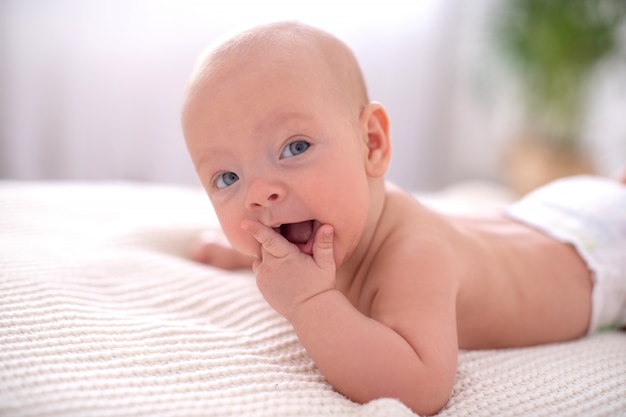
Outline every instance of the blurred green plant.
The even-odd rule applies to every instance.
[[[617,50],[619,26],[625,23],[626,11],[626,0],[502,0],[495,15],[493,33],[497,49],[518,79],[525,100],[527,121],[532,130],[551,145],[559,149],[573,151],[578,147],[590,73],[599,61]]]

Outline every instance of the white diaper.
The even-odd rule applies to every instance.
[[[555,239],[572,244],[590,269],[594,282],[592,294],[592,312],[588,333],[624,326],[626,322],[626,186],[614,180],[596,177],[578,176],[559,180],[533,191],[518,202],[506,209],[505,213],[515,219],[537,228]]]

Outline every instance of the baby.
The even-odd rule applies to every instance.
[[[291,322],[298,337],[329,383],[353,401],[365,402],[382,397],[395,397],[420,414],[434,414],[446,404],[455,380],[458,350],[526,346],[574,339],[605,326],[620,326],[626,321],[626,186],[618,181],[588,177],[562,180],[527,197],[507,211],[490,217],[451,216],[437,213],[384,180],[391,153],[388,116],[382,104],[369,101],[359,65],[348,47],[330,34],[299,23],[287,22],[256,27],[214,45],[200,60],[190,79],[182,114],[183,129],[189,153],[230,245],[206,242],[197,248],[195,258],[215,266],[230,268],[253,267],[258,287],[269,304]]]

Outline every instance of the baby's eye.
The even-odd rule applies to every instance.
[[[224,172],[218,176],[215,183],[217,188],[221,188],[220,189],[228,187],[235,183],[239,178],[238,175],[232,172]]]
[[[281,157],[285,158],[295,156],[304,152],[311,146],[308,142],[301,140],[296,141],[292,142],[286,146],[281,155]]]

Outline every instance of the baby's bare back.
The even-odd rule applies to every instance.
[[[457,306],[457,323],[460,348],[483,348],[531,345],[573,339],[585,334],[590,321],[592,284],[590,272],[583,261],[572,246],[555,240],[534,229],[503,216],[476,218],[451,218],[454,230],[458,231],[462,256],[460,260],[466,264],[460,279]]]
[[[349,297],[356,307],[361,302],[374,299],[373,295],[385,292],[390,286],[397,285],[408,287],[396,294],[398,303],[409,294],[417,295],[416,305],[440,296],[431,289],[430,281],[445,282],[453,286],[457,298],[448,301],[455,304],[458,346],[462,349],[472,349],[525,346],[575,339],[586,334],[590,322],[592,281],[590,271],[573,246],[556,240],[537,230],[499,213],[477,216],[451,216],[432,210],[396,188],[388,185],[385,209],[378,227],[380,237],[373,239],[371,251],[384,267],[368,268],[369,275],[362,287],[358,297]],[[398,246],[415,248],[436,247],[444,254],[437,259],[446,259],[446,267],[433,273],[432,262],[417,253],[401,259],[395,251],[383,250],[392,241],[401,242]],[[422,312],[416,311],[395,319],[414,321],[414,332],[421,333],[419,316]],[[413,271],[409,278],[396,283],[397,277],[406,276],[407,271]],[[448,272],[452,279],[435,274]],[[358,307],[365,314],[369,313],[368,308]],[[391,262],[388,256],[396,256]]]

